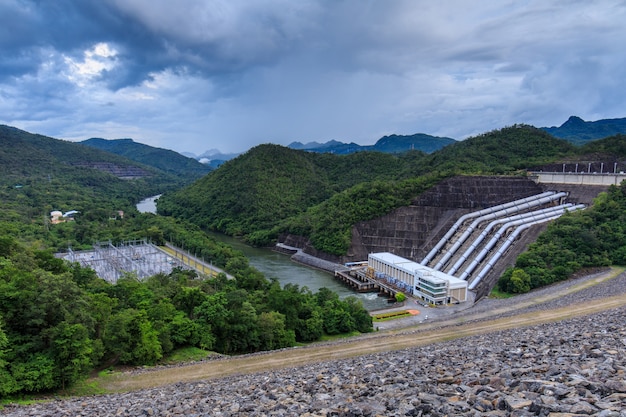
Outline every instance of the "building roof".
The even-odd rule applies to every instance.
[[[450,289],[461,288],[467,287],[467,283],[466,281],[456,277],[420,264],[414,261],[409,260],[388,252],[382,252],[378,253],[370,253],[369,256],[386,263],[395,265],[397,267],[407,272],[412,274],[419,271],[424,275],[432,277],[433,281],[438,280],[448,281]]]

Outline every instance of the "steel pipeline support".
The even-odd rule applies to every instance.
[[[499,217],[529,209],[551,202],[567,195],[565,192],[560,192],[555,194],[514,205],[514,206],[493,212],[480,217],[473,221],[461,236],[434,267],[435,270],[441,270],[450,259],[467,239],[479,224],[485,221],[494,219]]]
[[[566,210],[570,210],[573,205],[571,202],[563,205],[551,207],[532,212],[517,215],[498,219],[491,222],[472,243],[468,249],[464,252],[450,270],[445,273],[452,275],[466,262],[469,257],[479,246],[482,242],[491,232],[495,226],[518,220],[531,218],[538,215],[553,213],[562,213]],[[577,207],[580,208],[584,207],[584,204]]]
[[[496,232],[492,238],[465,270],[459,278],[465,280],[482,260],[486,257],[488,253],[495,245],[508,228],[525,224],[534,224],[555,219],[561,216],[563,213],[557,214],[544,213],[533,217],[529,219],[523,219],[509,222],[500,227],[500,229]]]
[[[473,290],[487,273],[492,269],[494,264],[498,261],[519,235],[523,231],[531,226],[552,220],[553,219],[547,218],[528,223],[523,225],[519,227],[508,237],[504,243],[488,261],[484,268],[480,271],[471,283],[467,289]],[[583,210],[585,205],[578,205],[583,206]],[[554,218],[560,217],[559,215]]]
[[[478,211],[465,214],[458,219],[446,234],[419,264],[426,266],[445,244],[454,234],[462,224],[467,220],[487,214],[523,203],[523,202],[530,201],[554,194],[554,191],[549,191],[537,195],[499,205]]]

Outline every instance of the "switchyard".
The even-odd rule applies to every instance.
[[[93,269],[99,277],[111,283],[115,283],[119,278],[128,273],[135,273],[140,280],[159,273],[170,274],[174,268],[191,269],[182,259],[178,259],[157,246],[145,240],[139,240],[125,241],[115,246],[110,242],[98,242],[93,245],[93,250],[87,251],[74,251],[70,248],[67,253],[56,254],[57,257],[73,262],[78,262],[81,266]]]

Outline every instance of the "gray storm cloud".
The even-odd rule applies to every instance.
[[[562,123],[572,114],[588,120],[626,116],[622,101],[615,92],[625,90],[623,45],[626,40],[626,5],[619,1],[578,2],[469,2],[461,1],[421,2],[398,0],[387,1],[193,0],[104,0],[100,2],[6,0],[0,3],[0,122],[62,139],[80,140],[95,136],[108,138],[131,137],[140,142],[181,151],[200,153],[211,148],[236,153],[263,142],[324,141],[333,139],[368,144],[387,134],[425,133],[460,138],[517,123],[549,126]]]

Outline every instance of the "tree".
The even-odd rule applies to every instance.
[[[343,309],[342,303],[338,300],[334,301],[327,301],[322,309],[323,324],[323,328],[326,333],[330,335],[350,332],[354,330],[355,324],[349,312]]]
[[[351,316],[355,326],[355,330],[364,333],[371,332],[373,329],[373,320],[371,316],[368,311],[364,308],[362,302],[354,296],[349,296],[343,300],[345,307]]]
[[[76,324],[70,324],[66,322],[61,322],[50,331],[50,337],[52,344],[52,356],[59,373],[60,384],[62,389],[78,380],[81,376],[86,374],[92,368],[93,348],[93,343],[88,334],[86,327],[80,323]]]
[[[517,268],[513,270],[510,280],[509,287],[509,291],[515,293],[525,293],[530,291],[530,287],[531,279],[529,275],[522,269]]]
[[[278,349],[295,345],[295,332],[285,328],[285,318],[283,314],[274,311],[261,313],[258,318],[257,323],[259,342],[259,350],[269,350]]]
[[[9,346],[9,341],[2,327],[2,318],[0,315],[0,398],[18,391],[19,387],[9,369],[7,360],[7,350]]]
[[[16,392],[29,392],[34,393],[46,390],[54,389],[59,387],[55,372],[56,368],[54,361],[49,352],[36,352],[26,361],[12,362],[10,368],[16,384]]]
[[[152,365],[158,361],[162,356],[162,351],[158,336],[158,332],[154,330],[149,320],[145,311],[129,308],[123,310],[112,316],[107,326],[104,340],[104,344],[108,352],[113,355],[115,360],[123,364]]]

